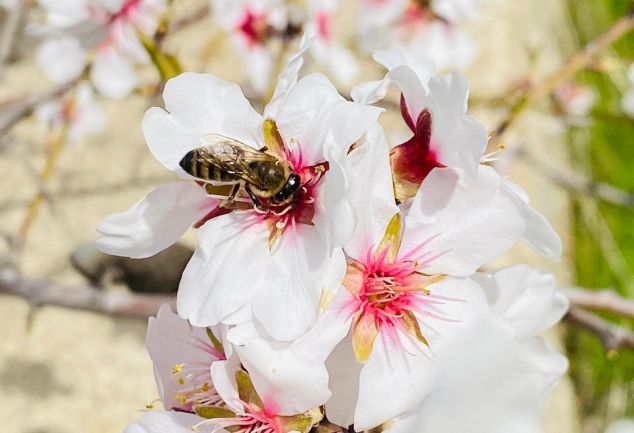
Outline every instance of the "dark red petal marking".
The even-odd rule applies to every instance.
[[[430,171],[437,167],[444,167],[437,160],[434,152],[430,147],[432,119],[431,114],[428,110],[423,110],[418,117],[414,131],[414,136],[409,140],[399,145],[392,149],[390,156],[397,192],[403,189],[398,187],[406,184],[411,187],[414,194],[418,188]],[[409,123],[406,117],[406,123]],[[396,197],[400,199],[404,197]]]
[[[403,94],[401,94],[400,105],[402,116],[408,126],[412,132],[415,132],[416,130],[413,120],[409,111]]]

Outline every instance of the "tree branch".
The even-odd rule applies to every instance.
[[[567,320],[596,334],[601,341],[605,349],[609,352],[624,348],[634,349],[634,333],[622,327],[605,320],[594,314],[572,307],[566,317]]]
[[[170,26],[170,31],[175,32],[198,22],[205,18],[211,12],[211,8],[209,4],[205,4],[194,11],[188,15],[182,17],[174,21]]]
[[[548,179],[557,185],[568,190],[581,193],[595,197],[605,202],[624,207],[634,210],[634,194],[629,193],[606,183],[598,182],[580,175],[572,173],[566,173],[558,169],[556,169],[538,160],[524,150],[519,150],[517,155],[533,167]]]
[[[507,116],[495,129],[491,136],[490,145],[495,146],[500,142],[501,138],[510,126],[517,118],[532,102],[541,97],[549,94],[560,85],[570,80],[577,73],[581,70],[589,66],[596,56],[599,53],[606,47],[626,34],[634,28],[634,13],[629,13],[627,16],[623,17],[613,24],[610,28],[588,44],[580,51],[571,58],[561,67],[556,71],[548,76],[536,85],[527,87],[523,95],[519,97],[509,110]]]
[[[622,297],[613,290],[609,289],[598,291],[593,291],[586,289],[575,287],[571,287],[563,290],[564,294],[567,296],[573,306],[583,308],[613,313],[630,319],[634,319],[634,301]]]
[[[3,27],[0,37],[0,75],[3,74],[5,65],[9,60],[14,50],[15,44],[18,39],[19,34],[23,25],[23,18],[26,14],[28,5],[26,1],[18,0],[12,8],[9,9],[9,13]]]
[[[138,294],[131,292],[112,292],[87,285],[83,286],[73,287],[57,284],[47,281],[22,277],[12,267],[4,266],[0,268],[0,292],[18,296],[27,300],[34,305],[54,305],[73,309],[89,311],[115,316],[146,318],[155,314],[163,303],[168,303],[175,307],[175,297],[170,295],[156,295]]]
[[[60,85],[40,94],[29,95],[17,100],[0,105],[4,109],[0,114],[0,136],[4,135],[17,123],[24,117],[29,115],[39,105],[47,102],[59,96],[71,88],[76,83],[72,82]]]

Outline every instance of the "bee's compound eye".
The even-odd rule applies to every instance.
[[[289,177],[287,181],[280,191],[274,196],[274,201],[280,202],[285,200],[294,194],[300,188],[301,184],[301,178],[297,173],[292,173]]]

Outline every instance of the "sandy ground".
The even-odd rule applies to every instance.
[[[153,381],[151,364],[144,348],[145,323],[141,321],[114,319],[93,314],[48,307],[40,309],[34,317],[31,328],[27,328],[28,304],[18,299],[2,295],[0,304],[0,431],[10,433],[117,433],[139,415],[138,411],[157,397]],[[44,206],[32,231],[22,261],[22,270],[29,276],[44,277],[77,284],[82,280],[70,268],[67,257],[76,245],[94,239],[96,223],[106,214],[126,209],[162,178],[171,178],[148,153],[142,139],[140,121],[149,102],[144,97],[134,96],[122,102],[109,103],[106,107],[109,121],[107,130],[100,136],[66,149],[50,187],[52,202]],[[554,69],[561,59],[558,38],[566,36],[563,6],[561,0],[493,0],[485,10],[481,21],[470,26],[482,45],[482,56],[468,72],[474,95],[480,99],[504,94],[510,84],[526,74],[529,64],[526,47],[532,47],[540,53],[538,67],[541,72]],[[37,190],[37,173],[43,162],[41,147],[45,135],[32,121],[24,121],[2,140],[7,144],[0,158],[0,206],[0,229],[15,232],[24,214],[24,204]],[[213,24],[207,19],[183,31],[169,41],[189,69],[212,71],[225,78],[235,80],[241,76],[229,46],[223,46],[206,62],[199,60],[198,53],[208,41],[206,37]],[[509,146],[522,145],[552,163],[565,164],[563,139],[546,116],[536,111],[527,113],[506,141]],[[513,177],[528,190],[535,206],[551,220],[568,245],[566,196],[519,162],[512,169]],[[31,57],[12,67],[0,84],[0,100],[51,86],[40,74]],[[546,420],[549,433],[575,433],[575,410],[569,382],[565,379],[558,387],[550,403]],[[520,245],[502,264],[525,262],[547,267],[558,275],[563,285],[571,278],[567,260],[553,264],[540,259]],[[489,125],[493,125],[501,113],[478,108],[475,114]],[[353,1],[341,21],[347,21],[354,13]],[[78,194],[78,189],[94,189],[93,193]]]

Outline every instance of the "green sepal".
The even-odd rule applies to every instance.
[[[277,417],[278,421],[282,427],[284,432],[297,431],[301,433],[308,433],[314,425],[313,417],[309,415],[298,415],[289,417],[281,416]]]
[[[195,413],[201,417],[206,419],[223,418],[233,418],[236,416],[234,412],[226,408],[203,406],[194,407]]]
[[[164,52],[157,46],[152,38],[137,30],[137,36],[159,73],[162,80],[166,81],[178,75],[182,72],[182,68],[178,60],[175,56]]]
[[[254,387],[252,382],[248,374],[244,370],[240,370],[236,372],[236,380],[239,396],[242,401],[250,405],[256,406],[259,408],[263,408],[264,406],[262,401]]]
[[[215,336],[210,328],[206,328],[207,335],[214,348],[220,353],[224,354],[224,348],[222,344]]]

